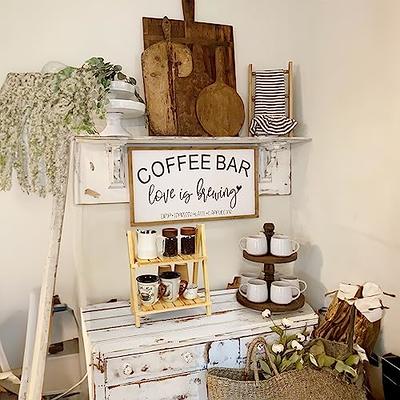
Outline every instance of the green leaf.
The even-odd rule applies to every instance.
[[[360,359],[360,357],[356,354],[352,354],[354,355],[350,355],[345,361],[345,364],[349,366],[357,365],[359,363]]]
[[[278,354],[276,357],[276,362],[274,363],[278,366],[281,364],[282,360],[281,355]]]
[[[265,361],[261,359],[260,361],[259,359],[260,365],[260,366],[263,372],[267,373],[268,375],[272,375],[272,374],[271,370],[269,366]]]
[[[336,362],[335,369],[335,370],[339,372],[340,373],[342,373],[344,370],[346,366],[343,361],[339,360]]]
[[[295,363],[299,360],[300,356],[296,353],[293,353],[289,359],[289,360],[291,363]]]
[[[320,341],[319,341],[312,345],[310,349],[310,353],[314,355],[315,356],[319,356],[317,355],[323,354],[325,353],[325,349],[323,343]]]
[[[324,357],[324,367],[332,367],[332,366],[336,361],[337,360],[333,357],[326,355]]]
[[[270,353],[271,359],[274,364],[276,364],[276,357],[274,353],[273,353],[271,349]]]
[[[281,337],[282,336],[284,332],[281,328],[276,326],[273,326],[269,329],[272,329],[270,330],[276,333]]]
[[[291,342],[293,340],[297,340],[297,336],[295,335],[291,335],[287,336],[287,342]]]
[[[317,356],[317,358],[318,366],[322,368],[324,366],[325,360],[325,355],[323,354],[321,354]]]
[[[296,362],[296,369],[298,370],[302,370],[304,367],[302,362],[300,361],[302,360],[300,360]]]

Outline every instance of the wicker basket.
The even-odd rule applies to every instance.
[[[209,400],[307,400],[366,400],[365,391],[353,384],[349,384],[341,380],[329,371],[321,371],[308,368],[301,370],[294,370],[280,374],[275,370],[275,376],[267,380],[259,380],[257,370],[251,371],[250,366],[255,357],[258,345],[262,345],[268,355],[267,343],[264,338],[257,338],[250,344],[246,362],[246,369],[214,368],[209,370],[207,379]],[[326,353],[335,357],[347,351],[346,344],[326,341]]]

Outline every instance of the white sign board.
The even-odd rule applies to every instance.
[[[258,217],[257,156],[257,149],[248,147],[244,148],[163,148],[145,149],[128,147],[129,175],[131,214],[131,225],[202,219],[226,219],[252,217]]]

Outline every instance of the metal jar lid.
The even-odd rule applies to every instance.
[[[181,235],[188,236],[192,236],[196,234],[196,228],[194,227],[182,227],[180,230]]]
[[[178,234],[178,229],[174,228],[165,228],[163,229],[162,230],[162,236],[169,238],[172,238],[177,236]]]

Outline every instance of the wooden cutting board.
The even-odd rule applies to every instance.
[[[208,136],[207,132],[202,128],[194,111],[197,97],[201,90],[216,80],[215,71],[215,47],[223,47],[225,66],[223,73],[224,82],[235,89],[236,87],[233,32],[232,26],[195,21],[195,7],[194,0],[182,0],[184,20],[170,20],[171,26],[171,42],[180,43],[188,46],[192,52],[194,71],[194,76],[189,75],[185,78],[180,78],[175,81],[176,107],[175,113],[177,124],[177,134],[181,136]],[[162,25],[162,19],[143,17],[143,28],[144,48],[146,49],[158,42],[164,40]],[[150,126],[149,134],[154,135],[172,135],[167,131],[160,133],[154,132]],[[149,119],[153,120],[159,116],[149,114]],[[148,101],[146,92],[146,100]]]
[[[196,108],[197,117],[205,131],[212,136],[236,136],[239,132],[244,122],[245,116],[243,101],[235,90],[224,83],[224,55],[223,48],[217,46],[216,53],[216,82],[208,86],[201,91],[197,99]]]
[[[176,81],[178,77],[185,77],[191,74],[193,66],[191,53],[189,48],[183,44],[171,42],[171,29],[169,20],[165,17],[162,23],[163,32],[166,40],[161,41],[156,43],[145,50],[142,55],[142,65],[144,86],[146,98],[147,110],[149,114],[149,124],[151,131],[155,134],[161,135],[167,133],[171,135],[178,135],[178,124],[176,111]]]

